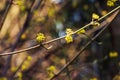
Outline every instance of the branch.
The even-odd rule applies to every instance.
[[[108,18],[101,23],[101,26],[94,28],[91,30],[86,31],[86,34],[89,36],[96,31],[100,30],[101,29],[107,24],[110,22],[112,17],[110,17]],[[30,72],[32,70],[30,69],[35,68],[33,66],[37,64],[35,64],[38,58],[38,54],[36,55],[37,57],[35,57],[35,61],[31,62],[32,66],[29,67]],[[43,52],[45,51],[39,51],[42,53],[43,53],[43,54],[40,54],[39,53],[40,58],[42,58],[46,56],[46,55],[47,54],[43,55],[45,53]],[[82,34],[81,33],[80,38],[86,37]],[[56,51],[56,47],[55,50],[53,51]],[[49,52],[47,55],[50,54]],[[26,72],[29,73],[29,71]],[[18,69],[17,72],[19,71]],[[58,45],[58,44],[57,43],[57,45]],[[57,47],[58,49],[58,46]],[[51,53],[51,50],[50,51]],[[52,53],[53,53],[53,52],[52,51]],[[24,62],[24,61],[23,60],[23,62]],[[22,66],[22,63],[21,64]],[[34,63],[34,64],[33,65],[33,63]],[[19,69],[20,69],[20,68],[19,67]],[[16,72],[15,73],[16,75]]]
[[[1,30],[1,29],[7,16],[7,15],[12,4],[12,1],[14,0],[10,0],[10,2],[8,1],[9,4],[8,5],[5,11],[0,23],[0,32]]]
[[[28,51],[32,49],[34,49],[40,47],[39,43],[38,45],[35,45],[35,46],[24,49],[12,52],[4,53],[0,54],[0,56],[3,56],[17,54],[23,52]],[[105,15],[98,19],[98,21],[101,21],[102,20],[111,14],[120,9],[120,6],[117,7]],[[45,45],[56,41],[62,39],[66,37],[64,36],[58,38],[45,42],[43,42],[42,45]],[[81,28],[73,32],[73,34],[75,34],[79,31],[88,27],[91,25],[91,22]]]
[[[58,76],[70,65],[72,64],[70,63],[72,63],[78,58],[80,54],[82,54],[83,51],[93,42],[96,38],[100,36],[100,33],[101,35],[104,30],[105,32],[105,30],[111,22],[115,17],[117,15],[118,11],[115,13],[114,12],[113,18],[112,16],[110,23],[109,21],[105,27],[103,27],[103,29],[96,34],[83,48],[69,61],[60,71],[53,76],[50,80],[52,80]]]
[[[21,30],[18,34],[17,38],[11,49],[11,52],[13,52],[17,46],[17,44],[19,41],[21,37],[21,36],[28,27],[29,25],[29,23],[31,19],[32,15],[32,11],[31,10],[35,1],[36,0],[33,0],[29,9],[28,8],[28,12],[26,20]],[[3,72],[3,76],[5,76],[7,73],[9,66],[10,68],[10,63],[12,56],[8,56],[7,59],[6,65]]]
[[[34,10],[37,10],[42,1],[41,0],[38,1],[37,4],[33,7],[33,4],[35,3],[35,0],[33,2],[30,8],[31,10],[30,10],[31,13],[28,14],[28,18],[29,18],[29,15],[31,15]],[[22,62],[19,67],[17,68],[17,70],[11,75],[10,80],[12,80],[15,77],[16,73],[20,70],[21,67],[21,68],[25,60],[27,59],[27,57]],[[28,21],[29,19],[27,19]],[[32,16],[30,17],[31,18]],[[32,7],[33,7],[33,8]],[[28,24],[29,25],[29,24]]]

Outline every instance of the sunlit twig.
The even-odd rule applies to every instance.
[[[36,45],[35,46],[24,49],[16,51],[5,53],[0,54],[0,56],[12,55],[15,54],[23,52],[28,51],[32,49],[34,49],[40,47],[40,44]],[[100,21],[107,17],[108,16],[113,13],[117,10],[120,9],[120,6],[117,7],[105,15],[98,19],[98,21]],[[65,36],[61,36],[63,37],[56,38],[46,42],[43,42],[42,45],[45,45],[56,41],[61,39],[65,38]],[[73,32],[72,34],[76,34],[77,32],[90,26],[91,24],[91,22],[81,28]]]
[[[83,46],[79,52],[78,50],[78,52],[66,65],[62,67],[63,68],[50,79],[51,80],[52,80],[58,76],[70,65],[72,64],[70,63],[73,63],[79,56],[80,55],[81,55],[84,50],[98,37],[100,36],[103,31],[105,31],[105,30],[111,22],[115,17],[117,15],[118,11],[112,16],[110,23],[109,21],[104,28],[103,26],[103,30],[102,28],[101,31],[98,32],[84,47]]]

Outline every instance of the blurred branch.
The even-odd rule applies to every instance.
[[[10,4],[8,4],[6,9],[0,22],[0,32],[1,30],[1,29],[7,16],[7,15],[12,4],[12,1],[14,0],[11,0],[7,2]]]
[[[26,20],[21,30],[18,34],[17,38],[11,49],[11,51],[14,51],[17,46],[18,43],[21,37],[21,36],[28,27],[29,25],[29,23],[32,17],[32,13],[33,14],[31,10],[34,4],[35,0],[32,0],[32,2],[30,8],[29,7],[28,12]],[[10,66],[10,63],[12,56],[8,56],[6,64],[6,66],[3,72],[3,76],[5,76],[6,75],[8,70]]]
[[[12,52],[14,51],[6,53],[4,53],[0,54],[0,56],[12,55],[15,54],[20,53],[25,51],[29,51],[29,50],[37,48],[41,46],[39,43],[38,45],[36,45],[32,47],[20,50],[16,51]],[[113,13],[117,10],[120,9],[120,6],[117,7],[105,15],[98,19],[98,21],[100,21],[107,17],[108,16]],[[43,42],[42,45],[45,45],[56,41],[62,39],[66,37],[64,36],[58,38],[45,42]],[[91,22],[81,28],[79,29],[72,33],[75,34],[79,31],[88,27],[91,25]],[[27,24],[28,24],[27,22],[24,26]],[[28,19],[29,19],[29,18],[28,17]],[[25,28],[26,28],[26,27],[25,26]],[[23,29],[24,31],[24,28]],[[22,31],[22,33],[23,33],[23,32]],[[21,35],[21,34],[20,33],[20,35]],[[19,39],[18,38],[18,40],[19,40]]]
[[[24,28],[25,26],[29,26],[29,23],[33,15],[33,12],[34,10],[37,10],[40,5],[42,1],[42,0],[38,0],[38,2],[35,4],[35,0],[32,3],[31,7],[30,8],[29,12],[28,12],[28,16],[26,20],[27,20],[24,26]],[[23,65],[24,61],[27,59],[27,57],[22,62],[18,68],[17,69],[11,76],[10,80],[12,80],[21,67]],[[26,30],[27,28],[21,30]],[[21,37],[22,33],[21,34],[20,36]],[[18,40],[20,40],[19,38]],[[34,7],[33,7],[34,4]],[[29,21],[29,22],[28,21]],[[27,22],[28,22],[28,23]],[[24,32],[24,31],[23,31]]]
[[[52,80],[58,76],[70,65],[78,58],[81,53],[82,55],[82,53],[94,40],[101,35],[104,30],[105,32],[105,30],[111,22],[115,17],[117,15],[118,11],[115,13],[114,14],[111,19],[110,22],[107,23],[105,27],[102,28],[104,29],[100,29],[102,30],[98,32],[86,45],[79,51],[78,52],[65,66],[57,73],[49,80]]]
[[[10,78],[10,80],[13,80],[16,74],[21,68],[25,61],[26,59],[27,61],[27,55],[25,58],[17,69],[12,75]]]
[[[68,80],[72,80],[70,75],[70,71],[68,67],[66,69],[66,74],[67,72],[66,76],[68,76]]]

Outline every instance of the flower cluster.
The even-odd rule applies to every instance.
[[[15,72],[17,69],[17,67],[13,67],[15,66],[11,67],[10,71],[11,70],[13,72]]]
[[[48,77],[51,78],[53,77],[56,70],[56,67],[52,65],[53,66],[48,67],[47,69]]]
[[[66,35],[65,39],[67,43],[73,42],[73,40],[72,36],[68,35]]]
[[[91,24],[92,26],[97,27],[95,26],[100,26],[100,23],[96,21],[92,21]]]
[[[98,15],[94,13],[93,12],[92,17],[91,25],[95,27],[98,26],[100,26],[100,23],[98,22],[99,16],[100,15]]]
[[[109,57],[114,58],[118,56],[118,53],[116,52],[110,52],[109,55]]]
[[[54,17],[56,12],[54,7],[51,7],[48,11],[48,16],[50,17]]]
[[[26,7],[24,3],[25,3],[25,0],[13,0],[13,4],[15,4],[19,5],[21,11],[25,11],[26,9]]]
[[[23,75],[22,72],[18,72],[17,75],[17,80],[22,80]]]
[[[71,35],[73,33],[72,29],[68,28],[66,30],[66,34],[69,35]]]
[[[72,29],[68,28],[67,30],[66,28],[66,33],[67,35],[65,37],[66,42],[69,43],[73,42],[72,33],[73,33]]]
[[[95,77],[94,77],[89,80],[99,80]]]
[[[26,59],[21,67],[22,72],[23,71],[27,69],[28,69],[29,65],[30,67],[30,63],[32,59],[32,57],[30,56],[28,56],[27,59]]]
[[[45,37],[43,33],[38,33],[36,39],[37,42],[41,42],[45,40]]]
[[[0,77],[0,80],[7,80],[7,78],[5,77]]]
[[[95,13],[92,14],[92,19],[95,20],[99,19],[99,16]]]
[[[82,29],[78,31],[77,34],[81,34],[85,33],[85,29]]]
[[[111,7],[115,5],[115,2],[118,0],[108,0],[107,2],[107,6]]]

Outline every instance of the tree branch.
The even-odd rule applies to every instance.
[[[94,40],[98,37],[99,37],[102,32],[105,31],[105,30],[111,22],[115,17],[117,15],[118,11],[115,13],[114,13],[113,17],[112,17],[110,22],[107,23],[105,27],[103,27],[103,29],[96,34],[83,48],[69,61],[60,71],[53,76],[50,80],[52,80],[58,76],[70,65],[72,64],[70,63],[72,63],[78,58],[81,53],[82,55],[82,53]]]
[[[0,56],[12,55],[15,54],[23,52],[28,51],[32,49],[34,49],[40,47],[39,43],[38,45],[36,45],[32,47],[20,50],[16,51],[8,52],[9,53],[4,53],[0,54]],[[105,15],[98,19],[98,21],[100,21],[104,19],[105,18],[119,9],[120,9],[120,6],[117,7]],[[66,37],[64,36],[58,38],[45,42],[43,42],[42,45],[45,45],[56,41],[62,39]],[[81,28],[77,30],[74,32],[72,33],[75,34],[79,31],[88,27],[91,25],[91,22]]]
[[[18,35],[16,40],[11,49],[11,52],[14,51],[17,46],[18,43],[21,37],[21,36],[28,27],[29,25],[29,23],[32,17],[32,13],[31,10],[35,1],[36,0],[33,0],[29,9],[28,10],[28,14],[25,22],[21,30]],[[9,56],[8,56],[5,68],[4,67],[3,76],[5,76],[6,75],[8,70],[10,66],[10,62],[12,57],[11,55]]]
[[[14,0],[11,0],[7,2],[9,3],[5,11],[0,23],[0,32],[1,30],[1,29],[7,16],[7,15],[12,4],[12,1]]]

